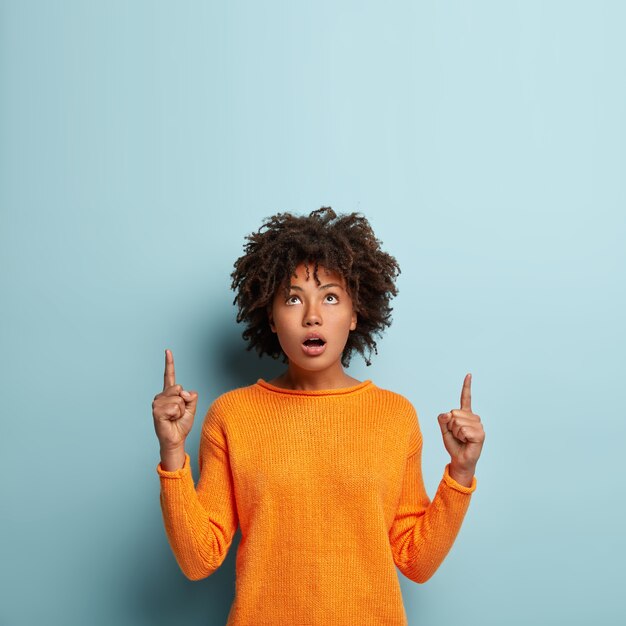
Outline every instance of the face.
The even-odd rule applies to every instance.
[[[274,297],[270,315],[270,326],[273,332],[277,333],[280,345],[288,358],[290,366],[309,371],[322,371],[342,368],[340,360],[350,332],[356,329],[357,319],[352,300],[345,288],[345,282],[339,274],[327,271],[322,265],[318,266],[319,287],[313,277],[313,264],[308,265],[310,274],[307,279],[306,266],[303,262],[295,270],[296,276],[290,278],[290,288],[287,298],[283,289],[279,289]],[[309,334],[317,334],[325,343],[306,341]]]

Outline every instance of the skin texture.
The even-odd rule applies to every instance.
[[[320,285],[316,284],[311,271],[308,277],[306,263],[300,263],[291,278],[289,296],[285,298],[283,290],[279,288],[274,297],[269,315],[270,329],[277,334],[280,345],[289,360],[287,371],[269,383],[283,388],[317,390],[352,386],[362,382],[345,374],[341,361],[341,356],[350,332],[357,328],[357,315],[343,278],[338,273],[330,271],[320,265],[318,269]],[[325,351],[319,355],[307,355],[302,349],[302,344],[308,332],[316,332],[322,335],[326,341]]]

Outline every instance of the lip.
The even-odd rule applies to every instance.
[[[302,348],[304,353],[309,356],[316,356],[321,354],[325,351],[326,347],[326,343],[320,346],[308,346],[303,343]]]
[[[320,339],[326,343],[325,337],[319,333],[313,332],[312,333],[308,333],[303,340],[303,342],[309,339]]]
[[[315,332],[309,332],[305,337],[301,345],[302,345],[303,352],[309,356],[316,356],[321,354],[325,351],[326,347],[326,340],[322,334]],[[319,346],[316,345],[310,346],[305,345],[304,341],[305,342],[310,339],[319,339],[323,341],[323,345]]]

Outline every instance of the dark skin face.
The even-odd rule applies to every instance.
[[[295,277],[291,277],[288,296],[281,287],[275,294],[269,314],[269,320],[271,331],[277,333],[280,344],[289,361],[287,371],[277,378],[269,382],[278,386],[295,389],[331,389],[352,386],[361,382],[346,374],[341,363],[341,357],[350,332],[356,329],[357,315],[342,276],[318,265],[318,276],[321,282],[317,285],[310,265],[310,273],[307,279],[306,266],[303,262],[296,268]],[[326,342],[320,354],[310,354],[302,347],[306,337],[311,332],[321,335]]]

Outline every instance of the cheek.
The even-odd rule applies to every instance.
[[[267,309],[267,314],[268,324],[273,332],[277,332],[276,331],[277,324],[280,325],[280,314],[275,304]]]
[[[353,321],[353,313],[352,309],[347,309],[344,313],[343,317],[346,324],[346,326],[350,326]]]
[[[283,311],[283,312],[273,316],[272,320],[273,320],[274,332],[283,338],[283,340],[289,340],[290,336],[293,335],[293,327],[298,325],[298,320]]]

